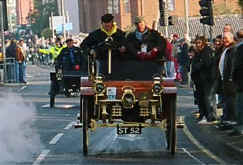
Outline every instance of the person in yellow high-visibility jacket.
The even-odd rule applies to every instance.
[[[52,60],[54,63],[56,59],[62,50],[62,49],[66,47],[66,44],[64,47],[59,40],[56,40],[55,45],[48,49],[39,49],[39,52],[43,54],[48,54],[52,56]]]

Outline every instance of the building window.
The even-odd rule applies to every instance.
[[[126,13],[130,13],[131,11],[130,0],[123,0],[124,4],[123,2],[124,6],[124,12]]]
[[[170,11],[174,11],[175,9],[175,0],[168,0],[168,10]]]
[[[108,8],[107,6],[108,13],[114,14],[118,14],[119,12],[119,0],[108,0]]]

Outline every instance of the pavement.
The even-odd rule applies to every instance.
[[[242,160],[243,152],[243,135],[239,135],[235,136],[230,135],[233,131],[233,129],[224,130],[220,129],[219,124],[221,122],[210,124],[198,124],[197,118],[195,114],[191,113],[191,114],[185,117],[184,121],[187,128],[191,133],[200,143],[211,151],[216,151],[220,148],[224,154],[226,154],[234,157],[239,160],[243,163],[243,158]],[[217,113],[218,117],[222,115],[222,109],[217,109]],[[198,110],[198,108],[192,107],[191,111]],[[177,86],[180,88],[187,88],[187,86]],[[222,156],[223,154],[218,152],[218,156]]]

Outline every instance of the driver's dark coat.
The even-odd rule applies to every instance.
[[[91,49],[95,49],[96,51],[96,55],[97,59],[106,59],[107,57],[107,52],[108,48],[104,45],[106,44],[102,44],[109,36],[104,32],[100,29],[98,29],[88,35],[83,41],[80,46],[81,49],[84,50]],[[123,31],[117,28],[117,31],[113,34],[110,36],[113,40],[112,44],[113,50],[113,54],[119,55],[121,53],[119,53],[117,48],[124,46],[125,42],[125,35]]]
[[[96,53],[96,58],[99,62],[100,67],[99,68],[100,73],[107,75],[108,71],[108,48],[104,42],[109,36],[104,32],[100,29],[98,29],[93,32],[90,33],[83,41],[80,46],[80,48],[84,51],[88,51],[91,49],[95,49]],[[112,59],[111,68],[112,74],[118,70],[119,71],[122,65],[122,61],[124,56],[119,52],[118,48],[125,45],[125,33],[117,27],[117,31],[109,37],[112,37],[113,41],[111,42],[112,44]],[[118,73],[117,75],[116,73],[116,77],[119,77]]]
[[[87,60],[81,53],[81,49],[77,47],[73,46],[74,63],[71,62],[70,52],[70,48],[66,47],[62,49],[59,56],[57,57],[56,64],[58,68],[62,68],[65,71],[75,71],[75,65],[79,65],[80,67],[80,71],[88,73],[87,72]]]

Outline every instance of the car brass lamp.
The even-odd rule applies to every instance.
[[[122,98],[121,100],[123,107],[123,108],[127,109],[131,109],[133,108],[136,101],[135,94],[134,96],[133,89],[130,87],[125,87],[123,90]]]

